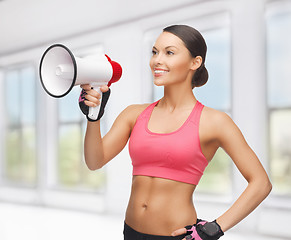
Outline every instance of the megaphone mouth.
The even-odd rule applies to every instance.
[[[74,56],[72,52],[65,46],[61,44],[54,44],[49,47],[44,53],[41,58],[40,62],[39,73],[42,86],[47,93],[51,96],[56,98],[60,98],[68,94],[74,86],[76,81],[77,75],[77,64]]]
[[[110,60],[110,63],[112,67],[113,71],[112,77],[111,78],[108,84],[108,87],[110,87],[112,83],[115,83],[116,82],[121,78],[122,74],[122,69],[119,63]]]

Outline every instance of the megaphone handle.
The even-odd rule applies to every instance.
[[[95,107],[89,107],[89,110],[88,117],[93,120],[96,120],[99,114],[101,104],[102,100],[102,93],[99,86],[93,86],[93,89],[97,91],[101,96],[100,101],[100,105],[99,105]]]

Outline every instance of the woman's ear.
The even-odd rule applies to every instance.
[[[202,62],[202,57],[200,56],[196,56],[196,57],[192,59],[192,64],[191,69],[195,71],[201,66]]]

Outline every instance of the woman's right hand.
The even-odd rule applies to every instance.
[[[100,102],[101,96],[97,91],[93,89],[93,87],[89,84],[84,84],[79,86],[84,90],[85,94],[84,97],[84,101],[85,105],[89,106],[90,107],[95,107],[101,104]],[[101,92],[104,93],[108,91],[109,89],[110,88],[106,85],[104,85],[100,87]]]
[[[93,87],[89,84],[83,84],[85,85],[81,85],[82,91],[79,98],[79,106],[83,114],[86,115],[87,119],[92,122],[98,121],[103,115],[104,113],[105,107],[110,95],[110,90],[108,86],[104,85],[100,87],[100,91],[102,92],[102,98],[100,92],[97,91],[93,89]],[[99,112],[95,112],[89,111],[89,107],[98,107],[96,106],[101,105],[99,109]]]

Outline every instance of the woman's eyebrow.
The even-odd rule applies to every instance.
[[[164,49],[172,48],[176,48],[177,50],[177,47],[173,46],[168,46]]]
[[[177,50],[177,47],[173,46],[169,46],[165,47],[165,49],[172,48],[176,48]],[[158,50],[154,45],[152,49],[157,50]]]

